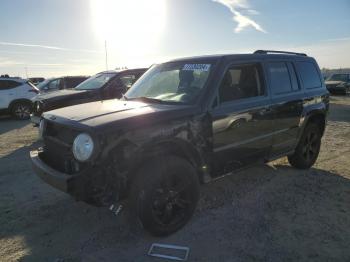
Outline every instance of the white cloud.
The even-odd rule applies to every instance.
[[[0,68],[4,67],[19,66],[30,66],[47,67],[53,67],[64,66],[64,64],[50,63],[28,63],[20,61],[14,60],[2,60],[2,62],[0,58]]]
[[[247,0],[211,0],[213,1],[221,4],[225,6],[230,10],[233,15],[233,20],[237,22],[237,26],[234,30],[234,32],[238,33],[247,28],[252,27],[258,31],[265,33],[267,32],[256,22],[252,19],[246,15],[243,14],[243,10],[252,15],[255,15],[260,14],[255,10],[250,8],[249,4],[248,4]]]
[[[8,42],[4,42],[0,41],[0,45],[7,46],[13,46],[26,47],[30,47],[47,49],[65,51],[75,51],[82,52],[97,53],[101,53],[101,51],[95,50],[77,49],[72,49],[60,47],[43,45],[34,44],[18,43]]]
[[[65,48],[50,46],[42,45],[32,44],[16,43],[6,42],[0,42],[0,45],[13,46],[31,47],[36,47],[48,49],[61,50],[68,50]]]

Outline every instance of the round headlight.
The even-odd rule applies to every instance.
[[[75,139],[73,143],[73,149],[72,149],[74,156],[78,161],[83,161],[81,162],[88,160],[91,156],[93,152],[94,146],[93,140],[92,139],[88,134],[84,133],[80,134],[75,138]]]
[[[45,123],[43,119],[41,119],[39,125],[39,139],[42,139],[43,137],[43,135],[45,127]]]

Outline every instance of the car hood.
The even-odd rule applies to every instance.
[[[43,93],[40,94],[35,97],[35,100],[38,101],[54,100],[63,98],[69,96],[76,95],[87,92],[86,90],[65,89],[64,90],[60,90],[51,92]]]
[[[132,101],[126,101],[114,99],[110,100],[106,100],[77,105],[58,109],[44,113],[44,118],[68,125],[85,128],[87,127],[102,130],[117,126],[124,128],[150,125],[160,121],[175,119],[194,114],[197,108],[194,106],[182,105],[157,104]]]
[[[338,85],[344,83],[343,81],[325,81],[325,84],[328,85]]]

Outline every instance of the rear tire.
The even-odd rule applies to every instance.
[[[198,178],[195,170],[192,165],[185,160],[175,156],[167,156],[148,163],[141,168],[135,178],[131,189],[130,202],[131,213],[134,218],[138,218],[144,228],[154,236],[165,236],[177,231],[185,225],[193,215],[200,195]]]
[[[32,108],[31,104],[28,102],[17,102],[11,106],[11,112],[14,118],[21,120],[25,120],[29,119]]]
[[[288,156],[288,160],[290,164],[294,167],[301,169],[307,169],[311,167],[316,161],[319,154],[321,143],[321,131],[318,125],[314,123],[309,123],[305,128],[299,142],[293,155]]]

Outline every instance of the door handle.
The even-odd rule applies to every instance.
[[[267,107],[265,108],[264,108],[260,110],[259,111],[259,115],[265,115],[272,112],[273,111],[271,107]]]

